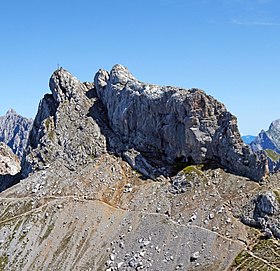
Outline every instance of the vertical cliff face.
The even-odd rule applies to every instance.
[[[129,147],[136,150],[149,159],[173,164],[177,161],[197,163],[204,163],[208,161],[215,161],[237,174],[243,175],[255,180],[260,180],[267,172],[267,163],[265,155],[257,156],[244,144],[237,128],[236,118],[226,110],[225,106],[199,89],[192,89],[188,90],[172,87],[164,87],[142,83],[135,78],[126,68],[120,65],[115,65],[110,73],[100,70],[95,77],[95,85],[98,96],[106,108],[110,127]]]
[[[50,80],[50,87],[52,94],[48,94],[41,100],[35,120],[30,135],[27,153],[22,164],[24,176],[33,170],[40,169],[47,167],[54,162],[60,162],[72,169],[91,160],[103,151],[105,147],[105,139],[100,132],[99,126],[90,114],[98,109],[95,103],[96,100],[92,97],[93,85],[89,83],[82,83],[68,72],[62,68],[54,72]]]
[[[32,119],[28,119],[23,117],[19,115],[12,109],[10,109],[6,114],[6,115],[0,117],[0,141],[8,145],[17,156],[21,159],[23,155],[27,142],[30,130],[32,126]]]

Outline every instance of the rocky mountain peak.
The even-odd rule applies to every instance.
[[[71,100],[72,98],[78,101],[79,99],[80,92],[84,92],[87,90],[86,89],[79,80],[66,70],[62,68],[60,68],[54,72],[50,79],[49,84],[54,100],[58,103],[62,102],[66,99]]]
[[[50,78],[51,95],[47,93],[41,102],[30,136],[29,147],[26,158],[23,163],[23,171],[27,173],[35,169],[43,168],[54,161],[62,161],[72,168],[88,162],[94,157],[107,150],[120,156],[136,169],[144,175],[151,178],[173,174],[174,165],[179,163],[202,164],[214,162],[235,173],[256,180],[262,179],[267,173],[267,162],[264,154],[254,154],[243,142],[239,133],[235,116],[228,112],[223,104],[199,89],[184,89],[175,87],[154,85],[140,82],[123,65],[115,65],[110,72],[100,69],[94,77],[95,84],[89,83],[82,83],[63,68],[56,70]]]
[[[274,120],[270,125],[269,130],[272,131],[278,131],[279,133],[280,129],[280,119],[276,119],[278,120]]]
[[[33,127],[30,133],[29,144],[26,156],[22,164],[23,174],[26,176],[31,172],[37,169],[42,169],[55,162],[59,162],[72,169],[88,162],[95,157],[104,149],[105,141],[96,122],[90,114],[98,110],[94,105],[95,103],[93,84],[89,83],[82,83],[62,67],[54,72],[50,79],[49,83],[52,94],[46,94],[40,103]]]
[[[236,118],[226,110],[225,106],[201,90],[197,89],[185,89],[147,84],[139,81],[122,65],[115,65],[110,73],[100,69],[95,76],[95,86],[98,97],[106,109],[109,126],[125,145],[123,152],[129,161],[137,161],[136,157],[146,159],[140,163],[153,165],[157,168],[174,164],[178,161],[182,162],[199,164],[214,161],[234,172],[258,180],[267,173],[266,159],[264,154],[257,157],[242,141],[237,126]]]
[[[3,142],[8,145],[17,156],[21,159],[23,155],[27,142],[30,130],[32,126],[32,119],[29,119],[21,116],[13,109],[9,109],[5,115],[0,117],[0,142]]]

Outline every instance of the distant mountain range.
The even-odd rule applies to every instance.
[[[259,151],[260,150],[264,150],[266,153],[269,159],[269,168],[271,172],[280,170],[280,119],[279,119],[272,122],[267,131],[262,130],[258,135],[250,144],[251,149],[255,152]]]
[[[15,110],[11,109],[3,116],[0,116],[0,142],[2,142],[9,146],[16,155],[21,159],[23,155],[24,150],[26,146],[30,130],[32,126],[33,120],[21,116],[21,115],[17,114]]]
[[[244,143],[248,145],[249,144],[253,141],[255,140],[256,136],[250,135],[244,135],[246,136],[242,136],[242,139]]]

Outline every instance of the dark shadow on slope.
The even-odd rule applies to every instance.
[[[19,183],[22,178],[21,173],[19,173],[15,175],[10,175],[8,174],[4,175],[0,175],[0,194],[3,191],[16,184]]]

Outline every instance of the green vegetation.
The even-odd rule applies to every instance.
[[[278,190],[274,190],[273,193],[274,193],[279,204],[280,204],[280,192]]]
[[[275,161],[279,161],[280,159],[280,154],[270,149],[266,149],[265,151],[267,155],[271,160]]]
[[[235,258],[235,261],[230,270],[252,270],[250,271],[257,270],[274,271],[279,270],[280,264],[279,255],[280,251],[280,247],[278,241],[270,239],[266,240],[259,240],[256,245],[252,248],[251,252],[244,250]]]
[[[250,257],[250,254],[246,251],[244,250],[240,253],[239,253],[235,260],[235,262],[236,266],[240,266],[239,265]]]
[[[6,267],[8,263],[8,256],[7,255],[4,255],[0,256],[0,271],[8,270],[4,267]]]
[[[49,236],[52,231],[54,227],[54,224],[50,224],[46,230],[40,241],[40,245],[42,243],[44,239],[45,239]]]
[[[184,174],[186,174],[186,175],[195,173],[196,174],[199,176],[203,175],[202,170],[202,169],[204,165],[202,164],[200,165],[196,165],[186,166],[183,170]]]

